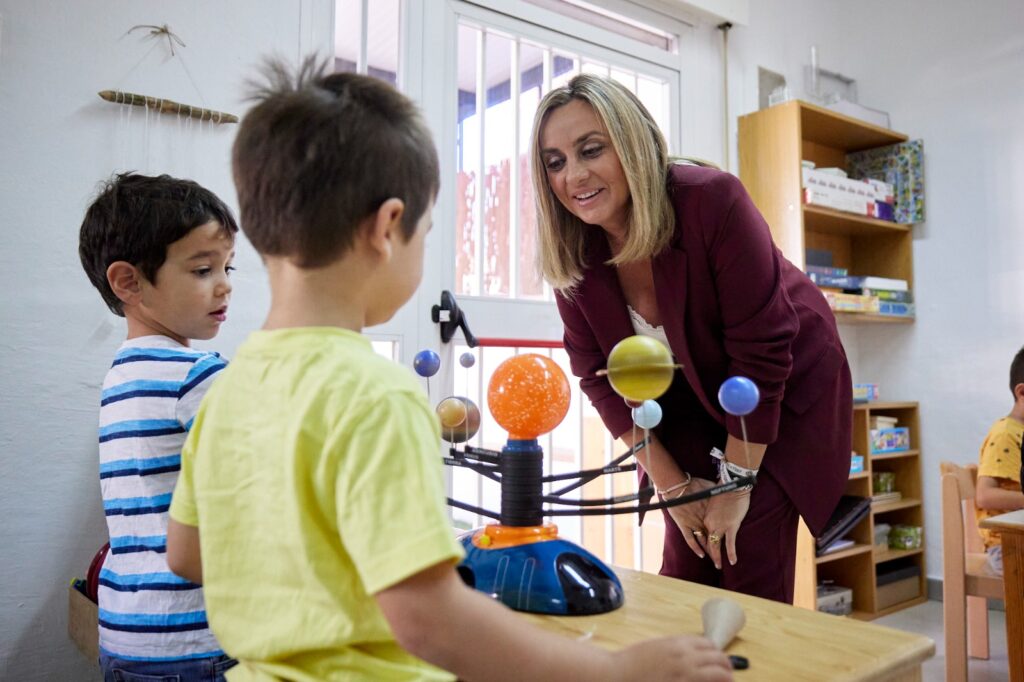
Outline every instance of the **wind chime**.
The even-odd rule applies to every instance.
[[[180,144],[182,137],[192,135],[194,122],[198,121],[198,130],[201,134],[206,127],[239,122],[238,116],[207,107],[201,92],[187,65],[181,48],[186,47],[185,43],[167,24],[159,25],[134,25],[121,38],[140,30],[148,31],[142,40],[156,41],[154,45],[122,79],[126,80],[149,56],[160,45],[165,45],[169,52],[169,59],[176,59],[204,105],[184,103],[167,98],[134,92],[118,87],[99,91],[98,95],[103,100],[120,106],[120,115],[117,136],[120,157],[116,165],[125,170],[150,170],[150,149],[153,136],[159,146],[165,125],[158,122],[174,115],[177,120],[177,131],[168,134],[172,137],[166,140],[166,154],[160,157],[159,171],[194,175],[194,146]],[[144,109],[144,124],[142,128],[142,161],[137,158],[137,146],[132,144],[133,137],[137,138],[138,126],[132,126],[132,110]],[[185,159],[177,164],[172,163],[172,156],[185,155]],[[174,168],[184,164],[185,168]]]

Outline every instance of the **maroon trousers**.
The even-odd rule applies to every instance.
[[[666,510],[662,510],[666,527],[662,569],[660,574],[786,603],[793,601],[797,533],[799,516],[792,502],[769,472],[762,472],[751,495],[750,508],[737,534],[736,550],[737,562],[734,566],[729,564],[724,544],[722,544],[722,571],[716,569],[710,557],[698,558],[683,540],[679,529]]]

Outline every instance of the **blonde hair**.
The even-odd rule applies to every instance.
[[[566,86],[552,90],[540,102],[535,115],[532,134],[531,173],[536,203],[539,240],[539,264],[542,275],[556,290],[569,291],[582,279],[585,262],[585,245],[589,228],[563,206],[551,190],[541,152],[540,136],[550,112],[574,100],[582,100],[590,105],[606,130],[623,170],[630,192],[630,202],[626,238],[623,248],[607,263],[618,264],[652,257],[666,247],[674,230],[675,217],[666,186],[668,168],[671,162],[664,137],[648,111],[636,96],[616,81],[588,74],[575,76]]]

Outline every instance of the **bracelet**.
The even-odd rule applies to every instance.
[[[719,478],[718,476],[719,483],[723,484],[731,482],[735,478],[756,477],[760,469],[747,468],[727,461],[723,452],[717,448],[712,448],[710,453],[713,458],[718,460]],[[750,491],[754,485],[748,484],[736,489],[736,492]]]
[[[663,490],[657,490],[658,496],[664,497],[669,494],[678,490],[681,490],[680,494],[675,497],[677,497],[683,494],[693,478],[687,471],[685,480],[679,483],[673,485]],[[667,498],[671,500],[675,498]]]

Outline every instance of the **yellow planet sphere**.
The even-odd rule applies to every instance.
[[[653,338],[640,335],[635,335],[624,339],[614,346],[608,358],[607,367],[608,378],[613,389],[625,399],[638,402],[655,399],[664,394],[672,383],[675,367],[670,353],[664,344]]]
[[[453,429],[463,424],[467,417],[467,406],[463,401],[455,397],[449,397],[439,403],[435,409],[440,419],[442,427],[446,429]]]
[[[458,396],[444,398],[436,407],[435,411],[441,424],[441,433],[442,439],[453,444],[465,442],[474,437],[479,430],[481,421],[481,414],[475,403],[467,398]]]

